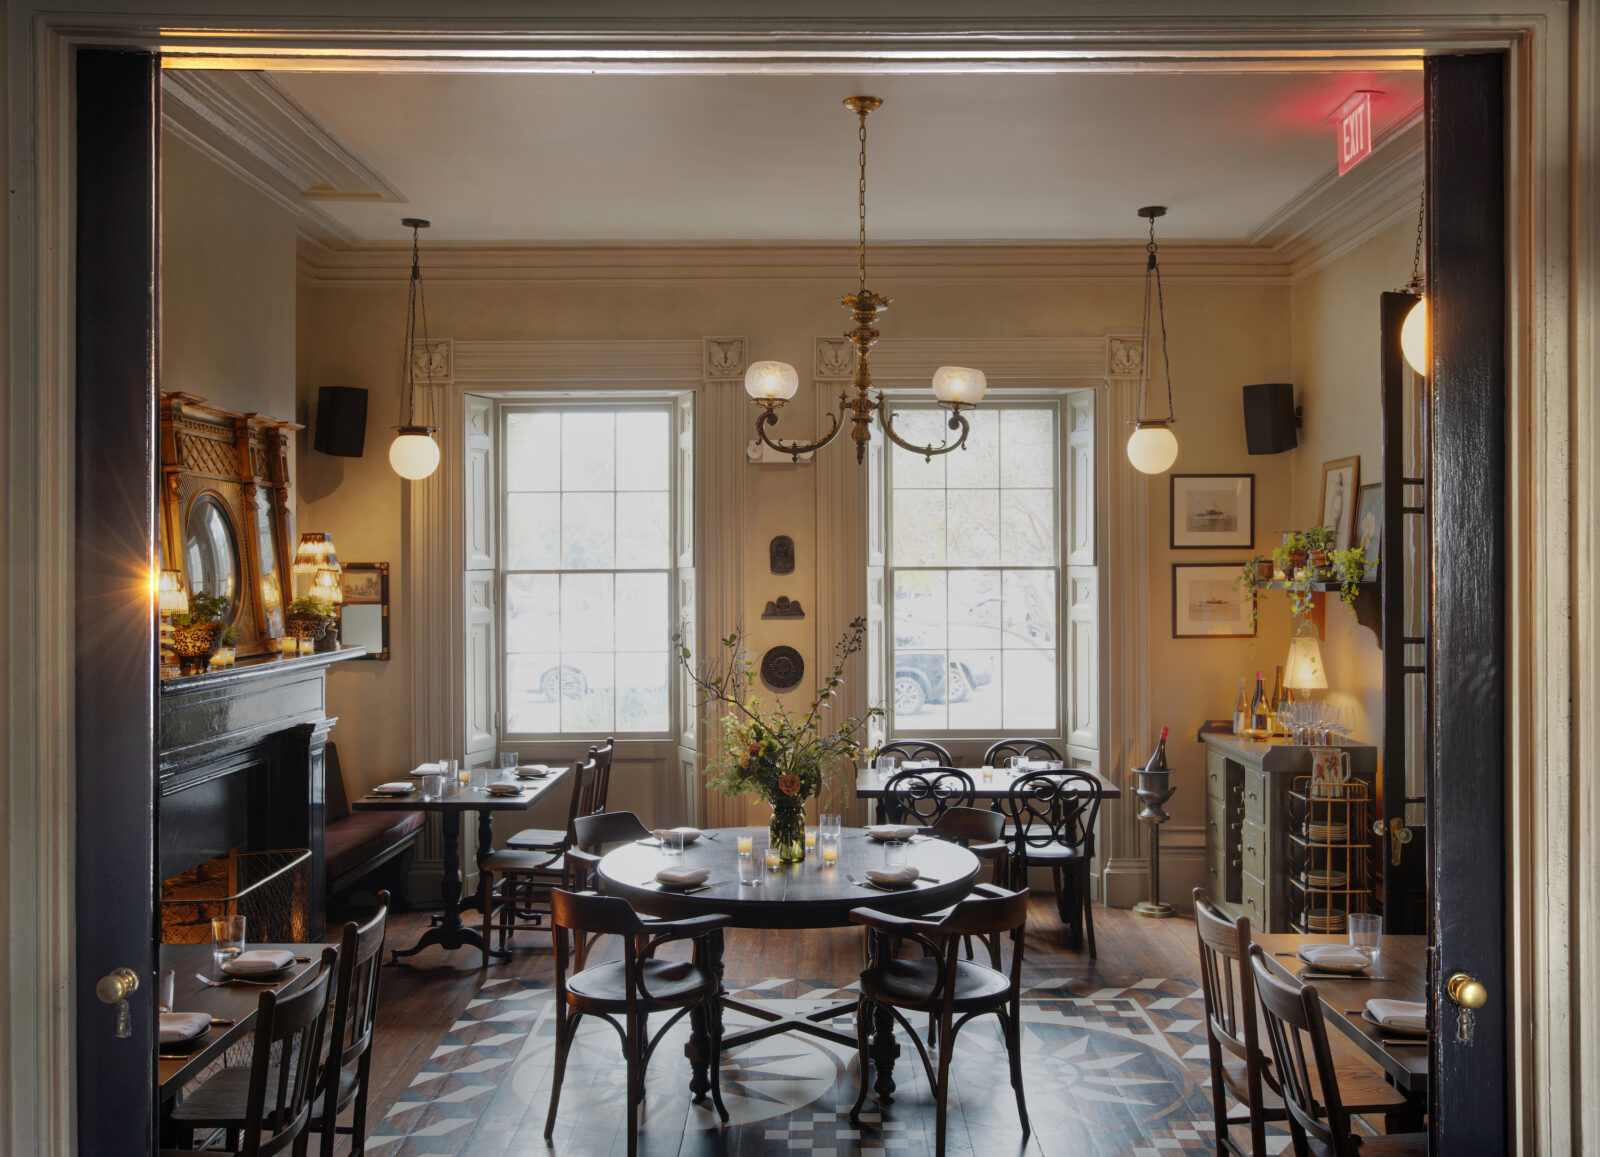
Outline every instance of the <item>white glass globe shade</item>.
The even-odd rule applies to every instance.
[[[778,361],[757,361],[749,367],[745,376],[745,387],[750,397],[758,401],[787,401],[795,396],[798,386],[798,373],[792,365]]]
[[[434,472],[440,462],[440,449],[431,436],[417,433],[401,433],[390,446],[389,459],[392,467],[401,477],[412,480],[421,480]]]
[[[1427,309],[1426,298],[1420,297],[1408,313],[1402,326],[1400,342],[1404,358],[1417,374],[1426,376],[1430,373],[1429,356]]]
[[[932,384],[933,392],[940,402],[948,404],[976,405],[986,393],[986,377],[982,371],[958,366],[943,366],[934,373]]]
[[[1169,469],[1175,461],[1178,453],[1177,438],[1165,424],[1140,424],[1128,440],[1127,453],[1131,464],[1139,471],[1148,474],[1160,474]]]

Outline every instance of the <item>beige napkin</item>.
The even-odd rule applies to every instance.
[[[656,829],[651,833],[658,841],[662,841],[667,834],[680,834],[683,838],[683,843],[687,845],[694,842],[703,834],[700,829],[688,826],[683,826],[670,829]]]
[[[203,1013],[190,1012],[182,1013],[159,1013],[159,1043],[176,1043],[190,1041],[208,1031],[210,1026],[210,1015]]]
[[[1426,1007],[1424,1003],[1374,998],[1367,1001],[1366,1008],[1370,1015],[1384,1027],[1401,1031],[1426,1032]]]
[[[902,825],[873,825],[865,829],[868,835],[872,838],[879,841],[898,840],[908,840],[915,835],[918,829],[912,826]]]
[[[710,868],[669,868],[660,869],[656,874],[656,879],[660,882],[671,886],[684,887],[696,885],[704,882],[710,876]]]
[[[491,794],[507,796],[520,794],[521,790],[516,784],[502,783],[496,783],[488,785],[487,791]]]
[[[915,882],[920,874],[916,867],[910,865],[898,866],[900,867],[867,869],[865,874],[870,881],[877,884],[891,886],[904,886]]]
[[[276,972],[294,963],[293,953],[283,950],[251,950],[241,953],[222,965],[222,970],[227,973],[238,975],[246,975]]]
[[[391,781],[379,785],[372,790],[373,794],[408,794],[416,790],[416,785],[412,783],[403,781]]]
[[[1371,962],[1365,954],[1348,945],[1330,944],[1303,945],[1299,950],[1300,958],[1313,966],[1337,969],[1366,968]]]

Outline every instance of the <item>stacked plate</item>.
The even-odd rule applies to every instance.
[[[1325,869],[1309,869],[1304,874],[1304,881],[1310,888],[1333,890],[1340,890],[1346,887],[1348,880],[1348,876],[1346,872],[1323,868]]]
[[[1306,834],[1311,841],[1317,843],[1338,844],[1346,842],[1348,838],[1348,824],[1341,822],[1318,822],[1308,821],[1306,825]]]
[[[1339,933],[1345,931],[1347,914],[1343,911],[1329,908],[1309,908],[1305,915],[1305,925],[1307,933]]]

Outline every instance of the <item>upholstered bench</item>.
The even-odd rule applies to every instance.
[[[422,811],[394,811],[350,812],[335,744],[329,743],[326,749],[326,819],[324,837],[325,875],[330,906],[334,898],[383,868],[386,879],[371,886],[373,893],[385,886],[391,894],[391,907],[403,911],[410,907],[405,891],[407,874],[423,830],[425,817]]]

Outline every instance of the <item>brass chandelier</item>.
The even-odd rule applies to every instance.
[[[840,396],[841,414],[848,413],[858,463],[864,462],[874,412],[888,440],[926,459],[964,447],[971,426],[961,412],[978,404],[986,390],[985,374],[978,370],[953,366],[940,367],[933,376],[932,389],[939,402],[951,411],[947,427],[960,436],[939,446],[919,446],[898,436],[881,390],[873,399],[869,363],[869,351],[880,335],[875,320],[893,301],[868,289],[866,280],[866,120],[869,113],[882,105],[881,98],[863,95],[846,98],[843,103],[858,116],[859,163],[858,206],[858,291],[841,296],[841,304],[852,313],[855,325],[845,335],[857,349],[858,361],[854,382],[854,398],[845,389]],[[828,446],[844,429],[839,415],[830,414],[831,429],[815,443],[775,441],[766,431],[778,422],[778,410],[797,393],[798,375],[793,365],[776,361],[761,361],[750,365],[744,381],[748,395],[763,409],[756,422],[756,436],[764,444],[797,460],[800,456]]]

